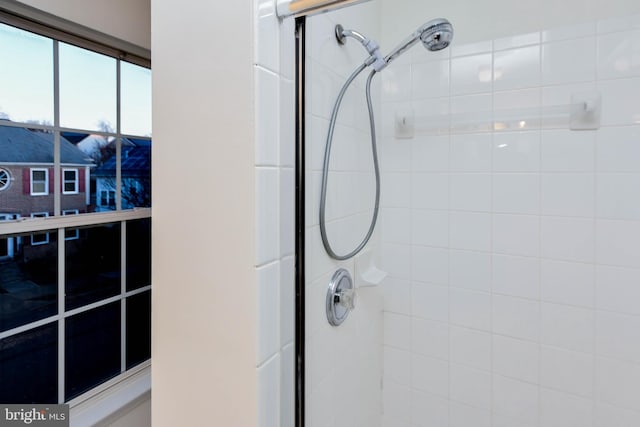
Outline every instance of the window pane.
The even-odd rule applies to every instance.
[[[132,290],[151,285],[151,219],[143,219],[127,222],[126,237],[126,275],[127,290]]]
[[[21,217],[29,217],[34,212],[45,212],[54,213],[54,133],[7,126],[0,126],[0,168],[8,172],[10,179],[9,186],[0,192],[0,214],[9,212]],[[90,200],[85,190],[87,173],[90,177],[91,166],[96,162],[81,149],[77,139],[60,135],[61,164],[63,168],[73,165],[85,165],[81,168],[74,167],[77,171],[76,190],[79,194],[66,196],[62,200],[62,209],[77,209],[81,212],[88,212]]]
[[[52,229],[49,233],[43,233],[44,236],[50,235],[49,243],[35,245],[31,242],[30,235],[7,235],[0,237],[0,331],[11,329],[38,320],[55,315],[58,309],[57,298],[58,293],[57,244],[55,237],[55,233]]]
[[[78,192],[78,172],[77,168],[72,170],[63,170],[63,193],[74,193]],[[67,200],[67,198],[64,199]]]
[[[53,125],[53,40],[0,23],[0,58],[4,58],[0,67],[0,119],[6,119],[18,122],[26,122]]]
[[[57,322],[55,322],[38,328],[0,340],[0,402],[8,404],[47,403],[57,403],[57,378],[58,372],[57,341]]]
[[[65,240],[74,240],[79,238],[79,229],[77,228],[68,228],[66,229],[65,230]],[[76,210],[63,210],[62,213],[63,216],[74,215],[78,215],[80,211]]]
[[[108,206],[108,200],[100,197],[101,193],[97,186],[97,180],[95,174],[96,168],[90,167],[91,168],[78,169],[77,186],[78,196],[67,196],[62,199],[63,209],[67,210],[78,209],[80,213],[101,211],[110,209],[104,209],[103,206]],[[76,132],[63,132],[62,136],[74,146],[91,162],[90,165],[99,168],[106,162],[109,162],[112,158],[115,165],[116,143],[116,138],[100,135]],[[73,201],[78,202],[84,200],[84,209],[69,203]],[[74,171],[65,171],[65,180],[68,178],[72,180]],[[74,191],[66,188],[72,188],[65,185],[65,191]]]
[[[30,169],[31,173],[30,177],[31,181],[31,195],[46,195],[49,193],[48,180],[48,171],[46,170]],[[29,178],[25,176],[24,183],[25,187],[27,186]],[[26,172],[26,167],[23,171]],[[32,217],[34,216],[32,213]]]
[[[47,232],[45,233],[35,233],[31,235],[31,242],[32,246],[48,244],[49,242],[49,233]]]
[[[151,141],[142,139],[130,139],[123,139],[122,148],[122,209],[131,209],[137,207],[151,207]]]
[[[116,126],[116,59],[60,42],[59,46],[60,68],[60,118],[62,127],[115,132]]]
[[[32,192],[35,194],[46,193],[46,188],[47,190],[46,183],[42,182],[38,182],[34,181],[33,183]]]
[[[65,349],[66,353],[65,368],[66,387],[65,400],[71,399],[94,387],[104,381],[120,373],[121,337],[120,339],[121,316],[120,301],[70,317],[66,320]]]
[[[119,294],[121,289],[121,241],[120,236],[121,228],[119,223],[80,229],[79,239],[65,241],[66,253],[66,309],[70,310]]]
[[[151,71],[152,70],[125,62],[121,62],[121,130],[123,134],[142,136],[151,136]]]
[[[151,356],[151,292],[149,291],[127,298],[126,303],[126,366],[128,369],[150,358]]]
[[[0,191],[7,189],[8,189],[11,184],[11,175],[8,170],[2,169],[0,169]]]
[[[137,207],[151,207],[151,140],[134,138],[123,138],[121,142],[121,187],[122,209],[131,209]],[[116,157],[114,155],[92,171],[92,178],[95,182],[97,191],[100,196],[96,207],[97,211],[111,210],[115,209],[116,189]]]

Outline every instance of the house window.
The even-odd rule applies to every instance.
[[[43,233],[35,233],[31,235],[31,245],[34,246],[40,245],[44,245],[49,243],[49,235],[48,231]],[[49,212],[40,212],[38,213],[32,213],[31,216],[33,218],[45,218],[49,216]]]
[[[65,240],[75,240],[79,238],[79,229],[77,228],[68,228],[66,229],[65,230]],[[72,215],[78,215],[80,210],[76,209],[71,209],[69,210],[63,210],[62,213],[63,216]]]
[[[101,190],[100,201],[100,205],[104,207],[108,207],[115,208],[116,204],[115,197],[115,191],[107,190]]]
[[[31,189],[30,191],[31,195],[49,195],[49,178],[47,169],[41,169],[31,168]]]
[[[0,168],[0,190],[8,188],[14,180],[20,190],[1,193],[0,212],[10,212],[13,217],[49,218],[5,223],[0,232],[0,253],[3,273],[10,274],[11,283],[1,283],[0,295],[10,286],[10,310],[0,310],[0,402],[4,404],[68,403],[72,406],[97,394],[108,380],[110,384],[129,378],[132,373],[150,366],[151,234],[150,184],[151,124],[151,74],[149,61],[131,54],[90,42],[83,45],[82,39],[11,16],[0,10],[0,47],[2,92],[0,106],[0,165],[21,164],[21,174]],[[126,193],[128,203],[124,205],[125,179],[134,181],[143,194],[134,199]],[[18,27],[28,25],[30,31]]]
[[[7,189],[9,187],[11,179],[8,171],[4,169],[0,169],[0,191]]]
[[[78,183],[78,169],[63,169],[63,194],[77,194],[79,186]]]

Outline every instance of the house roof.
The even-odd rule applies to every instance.
[[[124,178],[149,178],[151,171],[151,142],[147,140],[142,140],[127,138],[122,139],[121,164],[121,176]],[[98,177],[114,177],[116,169],[116,156],[113,156],[108,159],[102,165],[92,172],[92,175]]]
[[[50,133],[32,131],[24,128],[7,126],[0,126],[0,163],[54,164],[54,135]],[[65,138],[60,136],[61,164],[88,165],[93,164],[92,160]]]

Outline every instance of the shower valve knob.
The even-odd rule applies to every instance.
[[[349,314],[355,307],[355,303],[356,295],[354,290],[353,281],[348,270],[341,268],[334,273],[328,287],[326,297],[326,313],[328,322],[333,326],[339,326],[347,318]]]
[[[356,298],[356,294],[354,290],[350,289],[346,289],[338,293],[334,294],[334,302],[352,311],[355,307]]]

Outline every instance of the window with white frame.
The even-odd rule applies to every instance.
[[[31,186],[30,191],[31,195],[49,195],[49,182],[48,169],[34,168],[30,168],[30,180]]]
[[[77,194],[79,190],[78,191],[79,186],[78,181],[78,169],[63,169],[62,173],[63,175],[63,194]]]
[[[53,403],[77,403],[97,394],[105,382],[116,382],[150,365],[151,247],[151,221],[150,196],[131,199],[121,181],[126,178],[149,185],[137,185],[141,192],[150,191],[150,162],[143,159],[151,151],[151,73],[148,60],[23,20],[0,11],[0,153],[0,165],[11,164],[12,176],[0,174],[0,212],[11,212],[13,217],[27,217],[31,220],[0,222],[0,241],[12,241],[11,256],[4,257],[0,274],[0,295],[12,302],[11,309],[0,310],[0,402],[8,404]],[[99,205],[104,197],[111,208],[103,211]]]
[[[8,171],[4,169],[0,168],[0,191],[4,190],[8,188],[11,182],[11,177]]]
[[[101,190],[100,195],[100,205],[104,207],[106,207],[115,208],[116,204],[115,195],[115,191],[111,190]]]
[[[72,228],[70,229],[65,229],[65,240],[74,240],[79,238],[79,229],[77,228]],[[63,210],[62,213],[63,216],[72,215],[78,215],[80,210],[76,209],[69,209],[67,210]]]
[[[48,244],[49,242],[49,233],[46,232],[42,233],[36,233],[31,235],[31,245],[34,246]],[[31,218],[45,218],[49,216],[49,212],[41,212],[37,213],[31,213]]]

